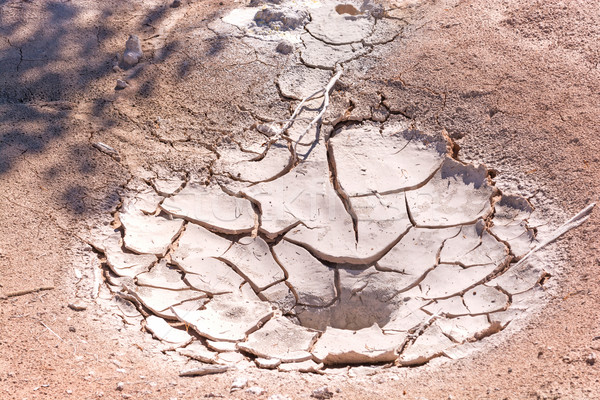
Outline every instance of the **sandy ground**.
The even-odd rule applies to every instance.
[[[233,378],[243,374],[268,391],[261,399],[276,394],[307,399],[315,388],[328,384],[335,398],[523,399],[600,399],[600,362],[593,363],[590,354],[600,358],[599,214],[552,246],[556,268],[544,308],[517,328],[504,331],[471,358],[369,376],[367,371],[355,378],[248,371],[196,378],[178,378],[179,365],[161,353],[150,338],[91,300],[94,252],[79,238],[92,228],[109,222],[125,185],[139,169],[191,171],[201,177],[214,155],[212,148],[220,139],[239,138],[260,118],[278,118],[289,113],[288,103],[281,99],[273,82],[289,59],[273,51],[274,44],[244,43],[215,33],[212,23],[230,9],[241,6],[242,2],[185,1],[176,9],[161,1],[0,1],[0,295],[47,286],[54,289],[0,300],[0,397],[8,399],[65,398],[142,398],[151,399],[219,397],[256,398],[245,391],[228,393]],[[432,1],[405,8],[406,2],[387,2],[405,27],[401,36],[357,65],[351,65],[360,79],[343,79],[332,99],[331,120],[337,112],[358,113],[381,102],[421,124],[445,129],[460,146],[459,158],[494,168],[499,189],[528,196],[556,224],[600,197],[600,42],[600,13],[595,3],[583,1]],[[132,32],[141,36],[146,57],[136,70],[113,72],[113,61]],[[91,146],[99,140],[119,150],[120,162]],[[115,92],[116,78],[128,77],[131,87]],[[71,302],[85,303],[84,312],[67,308]],[[168,121],[171,130],[159,129],[158,118]],[[345,108],[351,101],[360,106]]]

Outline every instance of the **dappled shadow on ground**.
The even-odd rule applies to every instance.
[[[146,6],[142,16],[136,15],[135,23],[130,23],[131,4],[116,2],[62,2],[56,1],[40,2],[16,1],[0,1],[0,181],[10,182],[21,176],[30,176],[16,183],[44,186],[51,203],[74,215],[81,215],[98,210],[98,204],[113,204],[116,193],[101,191],[106,199],[97,199],[93,208],[84,199],[93,197],[94,176],[102,175],[104,180],[115,173],[114,161],[92,148],[89,140],[95,127],[75,117],[84,103],[87,115],[102,128],[108,129],[118,124],[114,116],[109,113],[112,91],[97,87],[99,81],[109,79],[114,82],[113,67],[116,53],[123,51],[125,41],[130,33],[137,33],[142,39],[166,18],[171,9],[168,5]],[[166,42],[153,62],[165,61],[179,46],[176,41]],[[151,96],[154,90],[154,83],[150,80],[140,84],[137,90],[140,97]]]

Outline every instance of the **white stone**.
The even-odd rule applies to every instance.
[[[286,318],[282,317],[269,320],[261,329],[249,335],[247,341],[242,343],[238,343],[238,348],[242,350],[263,358],[270,359],[278,359],[285,363],[290,362],[299,362],[308,360],[312,358],[311,354],[309,351],[317,338],[317,332],[315,332],[294,324]]]
[[[413,189],[430,179],[439,168],[448,152],[447,143],[441,134],[434,135],[419,131],[411,130],[408,125],[404,126],[397,123],[386,127],[381,133],[379,125],[369,124],[364,124],[360,127],[343,129],[335,134],[329,141],[336,167],[338,178],[341,186],[348,196],[355,196],[376,193],[387,193],[403,190]]]
[[[192,336],[185,331],[171,326],[162,318],[152,315],[151,315],[146,318],[146,328],[152,333],[155,338],[166,342],[183,346],[192,341]]]
[[[406,334],[384,334],[380,328],[376,325],[356,331],[328,328],[317,342],[312,351],[315,358],[327,365],[387,362],[394,361],[397,357],[397,349],[401,347],[406,339]]]
[[[164,200],[160,207],[165,211],[170,214],[204,226],[217,231],[229,234],[237,234],[250,232],[254,229],[257,217],[250,202],[246,199],[235,197],[227,194],[218,187],[208,187],[194,183],[189,183],[185,188],[175,195]]]
[[[253,332],[273,315],[273,311],[269,303],[259,302],[242,301],[238,298],[231,297],[227,295],[220,296],[215,296],[211,301],[206,304],[204,309],[192,311],[183,311],[177,307],[173,307],[172,309],[177,318],[193,327],[195,331],[202,336],[217,341],[223,341],[236,342],[245,340],[247,335]]]
[[[470,165],[464,165],[450,158],[446,158],[440,169],[436,172],[431,180],[423,187],[406,192],[408,206],[412,216],[418,227],[446,227],[473,223],[478,219],[487,217],[492,211],[490,200],[494,192],[493,187],[488,184],[487,169],[482,165],[476,168]]]
[[[180,219],[170,219],[160,216],[150,216],[125,213],[119,213],[119,218],[124,228],[125,232],[123,240],[126,248],[132,251],[143,254],[154,254],[158,256],[164,256],[169,247],[181,230],[184,221]]]
[[[336,297],[336,292],[334,278],[334,269],[326,266],[310,254],[306,249],[291,243],[284,240],[273,247],[273,251],[277,260],[287,273],[287,281],[293,288],[298,297],[298,303],[304,305],[323,307],[331,304]]]
[[[123,60],[124,64],[128,66],[132,66],[138,63],[140,59],[143,55],[141,44],[139,37],[135,35],[130,35],[130,36],[126,43],[126,48],[123,55]]]

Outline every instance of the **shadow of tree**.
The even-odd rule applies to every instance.
[[[93,176],[100,173],[109,174],[106,157],[90,146],[91,127],[72,123],[79,104],[88,103],[92,115],[99,118],[103,128],[111,128],[118,122],[106,113],[112,101],[94,86],[97,82],[114,74],[115,42],[120,44],[118,51],[122,52],[129,33],[150,32],[167,17],[171,8],[165,4],[145,10],[142,16],[136,15],[137,23],[126,23],[132,5],[115,1],[101,2],[81,2],[9,0],[0,0],[0,182],[19,169],[45,169],[38,176],[45,188],[50,188],[52,201],[76,216],[104,210],[96,208],[103,203],[108,209],[114,201],[116,188],[103,194],[109,201],[100,201],[92,208],[82,199],[92,196],[95,189],[89,183]],[[152,58],[149,63],[161,63],[180,47],[176,40],[164,44],[159,57]],[[151,96],[155,89],[154,81],[148,80],[137,87],[141,98]]]

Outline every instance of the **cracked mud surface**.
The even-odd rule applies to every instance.
[[[264,26],[243,30],[222,21],[243,3],[182,2],[180,8],[161,2],[138,4],[78,2],[64,3],[10,1],[0,6],[0,108],[0,175],[1,185],[0,296],[46,286],[54,289],[1,300],[0,361],[3,397],[20,399],[47,396],[109,397],[194,398],[209,395],[255,398],[244,390],[228,394],[233,380],[242,374],[271,394],[302,398],[326,384],[337,398],[438,398],[590,398],[599,386],[587,356],[596,353],[598,284],[593,280],[597,259],[597,216],[529,264],[508,263],[503,270],[451,297],[449,291],[471,277],[458,271],[482,271],[501,259],[504,250],[523,255],[532,239],[541,240],[558,224],[597,198],[597,43],[593,42],[596,13],[584,4],[502,2],[384,2],[386,16],[363,30],[371,35],[349,44],[301,29],[265,35]],[[357,268],[326,260],[301,246],[286,240],[286,222],[269,222],[255,204],[247,213],[262,218],[222,228],[246,233],[217,233],[206,254],[193,244],[215,220],[198,212],[194,221],[170,224],[167,212],[153,216],[156,205],[183,192],[192,183],[233,199],[219,208],[228,215],[242,190],[283,179],[298,171],[312,141],[326,146],[323,168],[333,174],[324,178],[345,222],[349,243],[362,242],[360,210],[370,210],[374,187],[388,197],[404,192],[377,179],[378,162],[392,162],[394,153],[369,140],[378,156],[359,174],[351,168],[352,131],[370,135],[399,122],[432,137],[444,131],[453,141],[447,157],[476,168],[484,161],[494,195],[492,213],[481,222],[434,229],[438,222],[410,216],[408,233],[374,264]],[[348,311],[338,307],[334,324],[321,333],[302,328],[300,321],[279,316],[311,303],[330,310],[334,302],[363,296],[380,305],[377,295],[391,293],[377,278],[391,273],[409,280],[424,269],[429,272],[417,285],[426,304],[414,301],[418,317],[439,315],[423,327],[394,335],[372,325],[358,331],[359,341],[347,340]],[[243,250],[207,264],[194,262],[213,252],[224,253],[233,242],[253,247],[253,258],[265,245],[243,241],[254,234],[263,239],[276,264],[287,264],[284,284],[276,272],[273,286],[259,286],[260,302],[276,309],[248,308],[247,340],[238,343],[203,338],[191,326],[177,325],[171,304],[182,314],[207,309],[197,320],[217,315],[226,329],[234,289],[256,303]],[[318,70],[319,90],[342,67],[344,73],[334,88],[319,132],[304,133],[308,120],[297,120],[267,153],[261,145],[285,124],[308,86],[306,71]],[[99,275],[98,256],[85,243],[85,233],[102,226],[114,233],[113,218],[126,211],[130,203],[131,219],[127,246],[150,254],[138,254],[120,247],[125,228],[120,228],[108,243],[119,250],[105,255],[104,272],[114,268],[126,276]],[[144,53],[139,65],[127,70],[113,69],[115,54],[122,55],[129,34],[139,35]],[[178,371],[192,365],[196,362],[235,364],[237,369],[209,377],[177,378]],[[350,359],[375,365],[393,359],[429,364],[419,368],[329,367]],[[425,186],[404,181],[410,192],[439,193],[434,171],[421,170]],[[315,371],[313,356],[325,361],[322,375],[271,372],[260,369],[242,369],[249,359],[266,369]],[[526,319],[517,317],[531,283],[547,272],[537,292],[543,301],[527,305]],[[430,241],[439,253],[400,244],[409,240]],[[100,281],[132,288],[115,298]],[[286,55],[275,49],[282,38],[292,43],[294,51]],[[147,240],[147,228],[165,234],[162,244]],[[315,116],[322,99],[308,103],[303,115]],[[290,335],[298,339],[294,352],[279,346]],[[497,334],[487,315],[494,315],[506,328]],[[421,259],[423,264],[397,265],[400,257]],[[286,87],[284,71],[296,67],[297,73]],[[303,263],[320,279],[305,280]],[[114,91],[116,78],[129,84],[124,90]],[[460,236],[445,238],[445,230],[460,229]],[[392,311],[382,309],[376,318],[382,323]],[[273,310],[274,314],[257,330],[249,332]],[[361,165],[369,160],[368,152],[356,154]],[[358,183],[363,173],[368,173],[367,189]],[[342,291],[341,281],[361,283]],[[493,261],[472,250],[484,247]],[[140,310],[148,314],[140,334]],[[271,342],[272,334],[282,332],[282,340]],[[505,311],[496,310],[496,304],[511,304]],[[400,166],[395,177],[406,181]],[[251,277],[260,282],[270,274]]]
[[[115,217],[115,231],[91,240],[104,261],[106,279],[114,295],[133,302],[153,335],[193,360],[195,352],[211,354],[207,341],[228,343],[238,354],[232,361],[213,351],[210,362],[230,365],[258,358],[276,363],[278,371],[300,370],[313,372],[331,366],[388,363],[403,366],[421,365],[436,357],[456,358],[454,348],[496,334],[538,300],[536,292],[549,275],[538,258],[522,259],[538,244],[536,227],[529,224],[534,209],[525,197],[499,194],[485,166],[461,163],[452,151],[456,146],[444,131],[419,129],[405,116],[381,104],[381,117],[368,116],[360,121],[339,121],[326,127],[320,119],[329,106],[329,95],[350,61],[360,62],[362,57],[396,37],[401,30],[386,17],[333,2],[323,2],[306,9],[284,4],[234,10],[221,20],[254,37],[269,41],[281,31],[286,38],[300,38],[300,60],[279,73],[277,82],[283,101],[301,100],[292,116],[254,127],[255,135],[243,143],[220,143],[213,149],[218,158],[208,167],[208,178],[197,178],[192,171],[185,171],[185,179],[165,188],[135,177]]]

